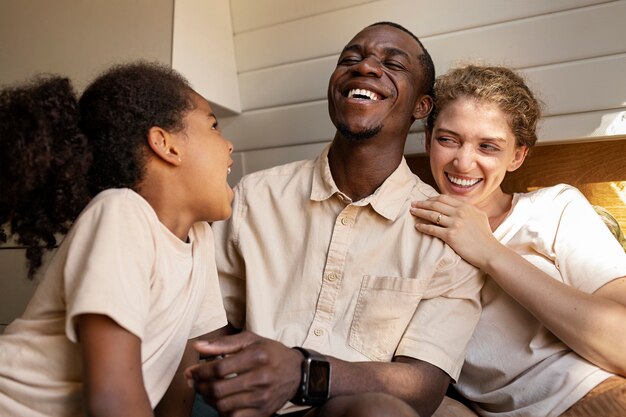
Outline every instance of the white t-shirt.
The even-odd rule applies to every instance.
[[[23,316],[8,326],[0,339],[0,416],[83,416],[81,356],[76,333],[76,316],[88,313],[105,315],[141,339],[142,368],[145,386],[152,408],[162,398],[178,366],[188,339],[204,334],[223,326],[226,322],[215,265],[213,237],[209,223],[197,223],[190,230],[188,243],[181,241],[160,222],[151,206],[139,195],[128,189],[111,189],[98,194],[81,214],[57,251]]]
[[[474,402],[479,413],[484,416],[514,416],[519,417],[558,416],[598,384],[612,375],[580,357],[543,326],[536,318],[503,291],[489,278],[481,293],[483,309],[480,320],[469,346],[465,364],[456,388],[467,398]],[[514,194],[512,211],[493,234],[503,243],[555,279],[587,293],[592,293],[610,281],[626,275],[626,254],[583,195],[573,187],[563,184],[525,194]]]

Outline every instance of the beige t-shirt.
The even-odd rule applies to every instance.
[[[466,346],[480,314],[479,293],[483,282],[476,269],[465,262],[440,240],[419,233],[414,229],[415,218],[409,214],[410,201],[436,195],[435,191],[413,174],[403,160],[393,174],[370,196],[355,203],[337,189],[330,172],[327,156],[328,147],[318,159],[293,163],[248,175],[236,187],[233,216],[230,221],[214,223],[217,265],[228,318],[234,325],[280,341],[288,346],[304,346],[347,361],[389,361],[398,354],[426,361],[440,368],[456,380],[463,361]]]
[[[482,294],[483,313],[469,346],[467,357],[457,388],[465,397],[473,401],[481,415],[493,417],[500,416],[514,417],[558,416],[581,398],[596,385],[612,375],[580,357],[543,326],[538,320],[489,279],[485,284]],[[494,233],[499,240],[555,279],[587,293],[592,293],[610,281],[626,275],[626,254],[581,193],[571,186],[559,185],[526,194],[514,194],[513,210]]]
[[[23,316],[8,326],[0,339],[0,416],[83,416],[80,348],[76,342],[76,316],[87,313],[106,315],[141,339],[142,370],[147,394],[154,408],[169,385],[180,361],[187,340],[223,326],[226,322],[215,266],[212,231],[207,223],[196,223],[189,234],[189,243],[182,242],[160,223],[152,207],[139,195],[128,189],[111,189],[97,195],[82,213],[57,251]]]

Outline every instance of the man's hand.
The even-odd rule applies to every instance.
[[[203,341],[195,343],[195,347],[201,355],[219,355],[223,358],[186,368],[185,375],[193,384],[197,392],[201,394],[207,402],[215,407],[222,416],[236,417],[247,416],[255,417],[269,416],[279,409],[295,395],[301,376],[302,355],[297,351],[289,348],[278,342],[263,338],[250,332],[243,332],[238,334],[224,337],[210,342]]]

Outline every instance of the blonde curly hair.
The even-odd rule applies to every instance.
[[[453,101],[462,97],[495,104],[507,117],[509,125],[516,138],[518,146],[526,146],[530,148],[535,145],[537,139],[536,128],[541,115],[541,104],[527,85],[522,77],[511,69],[500,66],[485,66],[472,64],[452,69],[436,79],[434,90],[434,107],[427,120],[426,127],[432,128],[440,111]]]

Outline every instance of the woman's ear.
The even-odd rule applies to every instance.
[[[512,172],[516,170],[521,166],[525,159],[528,153],[529,149],[525,144],[521,146],[516,146],[514,153],[514,158],[510,163],[507,169],[508,172]]]
[[[427,95],[421,95],[418,99],[415,105],[413,113],[413,117],[417,120],[423,119],[428,116],[431,111],[433,107],[433,100],[431,96]]]
[[[149,130],[147,138],[148,144],[152,151],[162,160],[173,165],[179,165],[182,161],[176,146],[176,139],[172,134],[160,127],[153,127]]]

